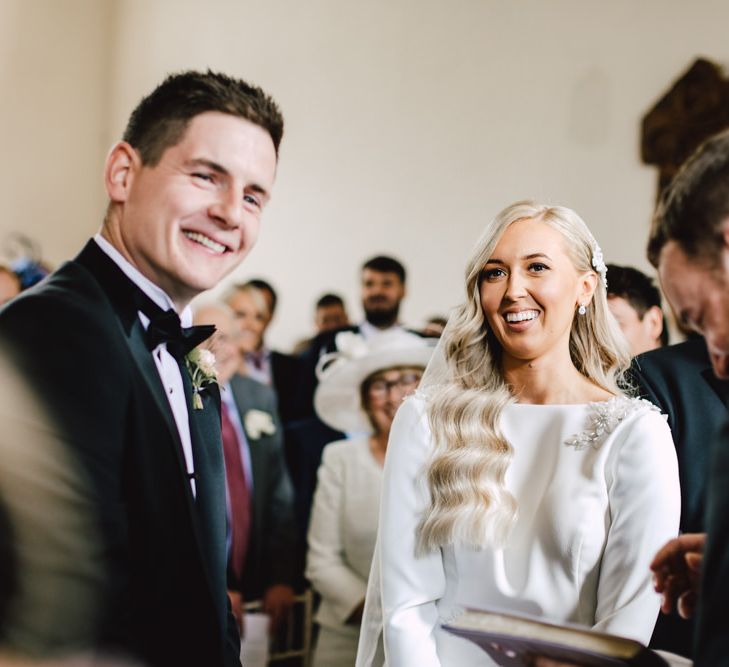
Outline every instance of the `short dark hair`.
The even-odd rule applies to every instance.
[[[670,241],[675,241],[689,257],[706,259],[714,266],[718,260],[719,253],[723,245],[723,227],[729,216],[729,130],[714,136],[703,143],[683,165],[661,197],[655,213],[647,247],[648,260],[657,268],[662,249]]]
[[[661,308],[661,295],[652,278],[634,267],[611,264],[607,264],[607,297],[619,297],[625,299],[636,312],[641,321],[648,310],[653,307]],[[666,345],[668,341],[668,328],[664,315],[663,322],[663,327],[660,338],[662,345]]]
[[[404,266],[397,260],[388,256],[376,256],[366,261],[362,267],[362,271],[368,269],[382,273],[394,273],[399,276],[400,281],[404,284],[406,280],[406,272]]]
[[[283,132],[283,119],[276,102],[260,88],[249,84],[242,80],[208,70],[207,72],[188,71],[168,76],[158,87],[141,100],[130,116],[123,138],[139,152],[143,164],[153,166],[157,164],[166,149],[177,144],[181,140],[190,121],[199,114],[216,111],[243,118],[261,127],[270,134],[277,155]]]
[[[344,308],[344,303],[343,299],[339,295],[332,293],[326,293],[317,300],[316,305],[316,309],[332,306],[338,305]]]
[[[278,300],[277,293],[271,284],[265,280],[260,278],[254,278],[247,281],[245,285],[254,287],[259,290],[266,292],[270,295],[271,307],[271,311],[270,315],[273,316]]]

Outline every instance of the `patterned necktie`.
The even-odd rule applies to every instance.
[[[251,518],[251,504],[248,486],[246,480],[241,453],[241,444],[229,415],[227,405],[222,401],[221,408],[221,425],[227,485],[230,502],[232,538],[230,561],[231,567],[236,579],[240,582],[246,555],[249,537]]]

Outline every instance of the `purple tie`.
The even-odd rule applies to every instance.
[[[248,545],[251,517],[251,502],[241,455],[240,442],[228,412],[227,405],[223,402],[221,406],[221,424],[226,476],[230,501],[232,538],[230,558],[231,568],[237,580],[241,580]]]

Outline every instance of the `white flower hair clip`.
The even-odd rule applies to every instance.
[[[604,260],[602,251],[596,240],[593,240],[592,245],[592,265],[601,277],[603,283],[606,290],[608,286],[607,279],[607,267]]]

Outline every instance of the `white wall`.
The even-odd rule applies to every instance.
[[[31,0],[26,4],[41,7],[30,20],[22,2],[0,0],[0,7],[10,6],[35,44],[18,53],[0,46],[3,83],[27,77],[32,101],[45,100],[46,79],[59,80],[62,110],[44,103],[35,113],[44,133],[37,138],[16,97],[0,105],[0,123],[11,117],[20,131],[2,175],[3,193],[16,213],[1,224],[17,223],[30,200],[29,217],[53,260],[70,255],[92,229],[87,213],[99,209],[101,185],[96,137],[101,122],[104,144],[116,140],[133,105],[168,72],[192,67],[221,69],[262,85],[279,100],[287,120],[278,181],[257,248],[233,277],[240,280],[255,274],[270,278],[281,292],[281,308],[271,332],[272,343],[285,347],[308,330],[313,302],[322,291],[342,292],[358,318],[357,271],[363,259],[382,251],[402,258],[408,267],[410,293],[403,315],[406,322],[417,325],[422,317],[445,310],[460,300],[465,259],[486,220],[515,199],[530,198],[572,206],[585,218],[602,244],[606,259],[648,268],[642,253],[655,192],[656,172],[639,161],[639,122],[644,113],[697,55],[729,63],[729,5],[721,1],[619,0],[609,3],[580,0],[453,0],[290,0],[240,1],[120,0],[110,3]],[[54,150],[38,175],[11,166],[31,143],[35,162],[56,132],[69,144],[81,143],[72,171]],[[64,59],[57,53],[60,37],[50,27],[60,24],[64,35],[94,20],[103,26],[109,15],[114,19],[109,37],[89,37],[87,24]],[[102,83],[76,117],[70,110],[80,101],[79,89]]]
[[[109,95],[108,76],[113,14],[110,0],[0,0],[0,203],[0,242],[9,231],[21,231],[41,241],[46,257],[55,264],[74,255],[86,239],[98,227],[105,205],[102,190],[101,168],[106,150],[109,119],[108,99]]]

